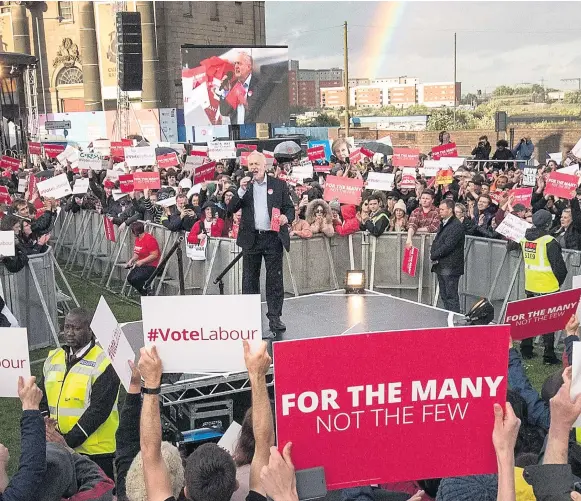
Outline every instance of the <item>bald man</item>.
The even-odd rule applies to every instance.
[[[283,271],[283,246],[288,251],[290,247],[289,227],[295,216],[294,206],[290,196],[287,184],[283,181],[266,175],[266,160],[263,154],[255,151],[248,156],[249,172],[253,175],[244,177],[240,182],[240,187],[228,205],[228,210],[233,214],[242,208],[242,215],[236,244],[243,249],[243,279],[242,290],[243,294],[260,294],[260,273],[263,257],[266,269],[266,297],[270,330],[274,333],[281,332],[287,329],[280,319],[284,300]],[[277,213],[280,226],[278,230],[276,225]]]
[[[239,125],[247,123],[255,123],[260,106],[258,88],[260,81],[252,72],[253,68],[253,61],[252,57],[248,52],[240,51],[234,63],[234,74],[232,79],[226,87],[226,91],[220,101],[220,113],[223,117],[229,116],[231,125]],[[243,91],[243,102],[234,108],[231,105],[226,99],[228,92],[232,90],[237,83],[241,84]]]

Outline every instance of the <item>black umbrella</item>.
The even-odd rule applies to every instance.
[[[178,153],[177,152],[175,149],[168,147],[157,147],[156,146],[155,151],[156,156],[174,153]]]
[[[38,172],[34,176],[40,179],[45,179],[54,177],[54,169],[49,169]]]
[[[368,150],[375,153],[379,153],[388,156],[393,154],[393,148],[386,144],[375,141],[363,143],[363,147]]]

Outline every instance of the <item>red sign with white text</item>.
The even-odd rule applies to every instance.
[[[124,145],[122,141],[118,142],[111,142],[110,144],[110,148],[111,156],[117,159],[123,159],[125,158],[124,153]]]
[[[127,174],[125,175],[120,175],[119,178],[119,187],[122,193],[130,193],[134,191],[134,179],[132,174]]]
[[[133,175],[134,186],[134,190],[155,189],[159,189],[161,186],[160,177],[158,172],[135,172]]]
[[[508,303],[504,322],[511,325],[511,336],[513,340],[520,340],[530,338],[564,329],[572,315],[576,313],[577,306],[581,295],[581,289],[573,289],[546,295],[534,297]],[[526,242],[524,252],[535,253],[537,243],[533,242]]]
[[[243,166],[248,166],[248,156],[249,156],[251,152],[243,151],[240,156],[240,165]]]
[[[37,180],[36,176],[32,173],[29,174],[28,185],[28,198],[30,199],[34,193],[34,192],[36,188]]]
[[[238,149],[247,149],[253,151],[257,151],[258,146],[255,144],[249,144],[239,143],[235,143],[235,147]]]
[[[30,155],[41,155],[41,143],[39,142],[28,142],[28,151]]]
[[[404,148],[393,148],[392,165],[402,167],[416,167],[419,161],[420,149]]]
[[[9,193],[7,187],[4,186],[0,186],[0,203],[7,204],[11,204],[12,202],[12,198]]]
[[[449,143],[437,146],[436,146],[431,149],[432,153],[432,159],[435,160],[446,157],[457,157],[458,155],[457,148],[455,143]]]
[[[194,184],[202,183],[206,181],[210,181],[214,178],[216,163],[215,161],[211,162],[195,168],[194,175]]]
[[[156,157],[159,168],[169,168],[180,164],[179,163],[176,153],[167,153],[169,154],[159,155]]]
[[[191,151],[190,152],[190,156],[196,156],[207,157],[208,155],[208,148],[206,147],[197,147],[200,149],[196,149],[196,147],[192,147]]]
[[[509,196],[514,194],[514,199],[512,203],[513,208],[515,204],[522,204],[527,208],[531,208],[531,203],[533,188],[529,187],[527,188],[515,188],[509,191]]]
[[[546,185],[544,191],[545,195],[552,195],[559,198],[568,199],[572,199],[575,195],[576,190],[580,179],[575,174],[565,174],[557,172],[551,172],[546,179]]]
[[[374,152],[371,151],[363,147],[360,148],[362,154],[367,157],[370,158],[374,156]]]
[[[105,215],[103,217],[105,235],[106,239],[112,242],[115,242],[116,240],[113,222]]]
[[[505,195],[505,191],[503,190],[494,190],[489,192],[489,195],[492,201],[497,205],[499,205],[501,200]]]
[[[281,448],[291,440],[293,444],[293,462],[297,470],[323,466],[328,490],[382,483],[405,481],[421,478],[437,478],[497,473],[497,461],[491,438],[494,422],[493,404],[506,402],[509,326],[490,326],[423,329],[285,341],[273,344],[277,442]],[[414,352],[414,363],[410,364],[409,353]]]
[[[19,159],[4,155],[4,156],[1,157],[0,162],[0,168],[5,169],[9,169],[15,172],[19,170],[20,165],[20,161]]]
[[[60,153],[64,151],[66,147],[64,145],[56,144],[43,144],[44,151],[45,155],[49,158],[56,158]]]
[[[327,164],[320,164],[314,163],[313,165],[313,169],[315,173],[329,173],[331,169],[331,166]]]
[[[311,162],[315,162],[316,160],[325,159],[326,159],[325,148],[324,146],[314,146],[316,147],[308,148],[307,150],[307,154],[308,158]]]
[[[409,248],[405,247],[404,254],[402,264],[402,271],[411,277],[415,277],[416,273],[418,259],[419,253],[419,249],[414,247]]]
[[[336,199],[341,203],[355,205],[359,205],[362,197],[363,180],[357,178],[353,179],[344,177],[332,176],[327,176],[325,183],[324,194],[324,200],[331,201]]]

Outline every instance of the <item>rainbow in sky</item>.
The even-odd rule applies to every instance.
[[[405,2],[396,2],[389,1],[378,3],[373,18],[373,25],[381,28],[373,28],[367,39],[364,54],[367,55],[362,76],[369,78],[375,78],[381,76],[385,76],[389,74],[389,68],[388,63],[390,54],[389,54],[397,27],[402,17],[403,12],[405,8]]]

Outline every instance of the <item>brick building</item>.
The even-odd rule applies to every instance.
[[[291,107],[316,108],[320,106],[320,94],[322,88],[342,87],[343,83],[343,70],[338,68],[315,70],[299,68],[299,62],[295,60],[289,60],[289,103]]]
[[[114,2],[61,1],[9,2],[0,2],[0,52],[20,52],[38,56],[40,68],[37,72],[39,112],[96,111],[116,108],[117,77],[116,72],[116,44]],[[127,10],[141,12],[143,52],[143,91],[129,94],[136,108],[182,107],[181,70],[180,46],[184,44],[249,45],[262,45],[266,44],[264,1],[223,2],[219,1],[169,1],[165,2],[127,1]]]

